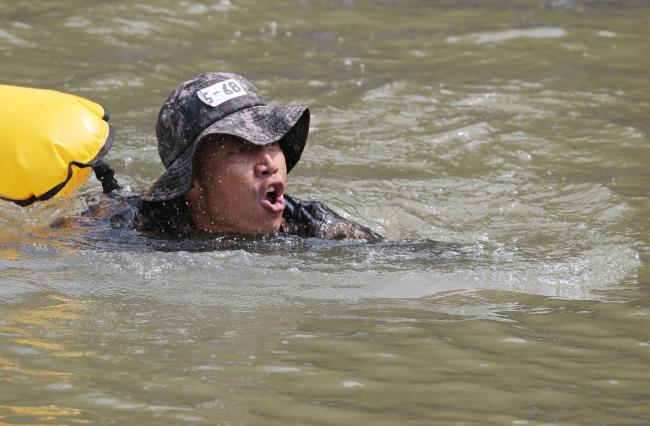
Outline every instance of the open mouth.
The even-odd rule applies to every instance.
[[[284,187],[282,183],[276,184],[271,184],[267,189],[262,200],[262,205],[268,210],[274,213],[282,212],[285,207],[285,203],[283,195]]]
[[[266,193],[265,198],[267,200],[272,204],[275,204],[278,198],[279,191],[278,191],[276,187],[272,186],[270,187],[269,187]]]

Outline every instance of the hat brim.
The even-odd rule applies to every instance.
[[[305,146],[309,129],[310,113],[308,107],[292,106],[254,106],[233,113],[215,122],[200,133],[193,142],[165,171],[142,196],[143,201],[153,202],[170,200],[185,194],[191,185],[194,170],[193,163],[201,141],[207,136],[220,134],[238,137],[256,145],[266,145],[279,142],[285,157],[288,172],[293,168],[300,158]]]

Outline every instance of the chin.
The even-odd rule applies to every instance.
[[[266,234],[270,234],[278,232],[282,223],[281,218],[279,220],[275,221],[272,223],[270,223],[263,227],[259,228],[257,232],[259,233]]]
[[[282,222],[282,218],[281,216],[276,219],[269,220],[269,217],[264,220],[260,220],[255,223],[248,226],[240,226],[236,232],[250,234],[272,234],[278,232],[281,226]]]

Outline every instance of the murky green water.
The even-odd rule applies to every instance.
[[[220,251],[156,252],[102,246],[76,230],[55,231],[46,227],[54,218],[82,210],[82,194],[24,210],[7,203],[0,205],[0,424],[220,424],[224,425],[567,424],[650,424],[650,100],[650,4],[646,1],[519,0],[463,1],[317,0],[181,2],[146,0],[138,2],[0,2],[0,82],[60,89],[99,101],[109,108],[119,136],[109,156],[123,182],[140,191],[161,173],[153,129],[159,105],[177,83],[203,70],[230,70],[251,78],[270,101],[310,105],[314,123],[305,156],[290,177],[290,194],[322,200],[394,241],[378,245],[298,243]],[[82,191],[87,196],[100,192],[94,181]]]

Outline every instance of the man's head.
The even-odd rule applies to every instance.
[[[190,213],[197,231],[211,233],[239,232],[244,233],[275,233],[281,225],[285,202],[283,197],[287,172],[285,157],[278,143],[263,145],[256,145],[239,138],[219,135],[206,138],[199,147],[192,184],[186,195]]]
[[[309,127],[309,111],[306,107],[284,106],[267,106],[255,87],[247,80],[237,74],[225,73],[204,73],[179,85],[167,99],[161,108],[157,125],[158,150],[166,171],[141,197],[148,202],[168,201],[186,196],[196,229],[208,232],[273,232],[278,229],[284,204],[281,196],[270,202],[266,195],[258,193],[270,185],[280,196],[284,189],[286,175],[300,159],[306,140]],[[253,206],[250,199],[253,195],[257,196],[258,205]],[[231,155],[233,146],[243,155]],[[229,213],[236,213],[229,219]]]

